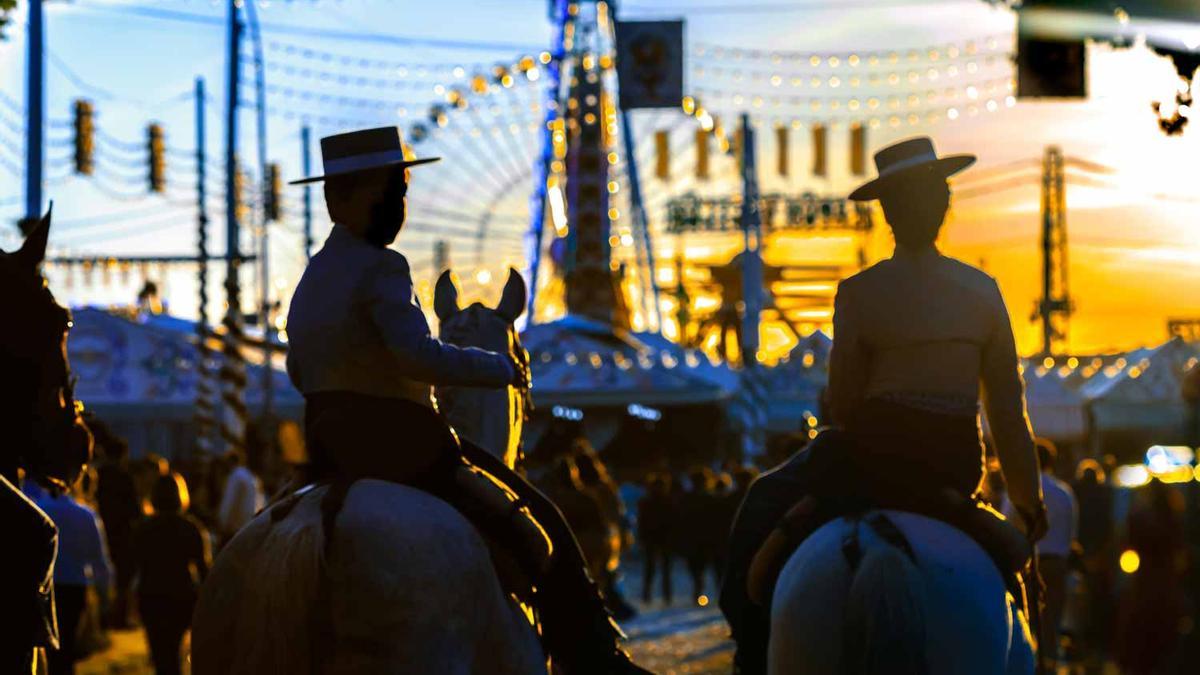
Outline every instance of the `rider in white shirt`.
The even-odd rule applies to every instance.
[[[745,498],[731,534],[729,562],[720,601],[738,644],[736,662],[741,673],[765,672],[770,612],[750,601],[746,588],[751,560],[781,518],[798,501],[806,496],[890,504],[931,503],[947,492],[967,501],[975,495],[984,477],[979,411],[982,401],[1017,511],[1040,533],[1045,529],[1045,516],[1012,328],[997,282],[980,270],[941,254],[934,245],[949,206],[950,191],[947,178],[974,163],[974,156],[937,157],[930,138],[921,137],[895,143],[874,155],[880,176],[852,192],[850,200],[878,200],[897,241],[894,256],[840,282],[836,296],[828,394],[835,429],[821,433],[805,451],[757,479]]]
[[[334,227],[322,250],[313,257],[292,298],[287,325],[289,340],[288,373],[305,398],[311,479],[331,481],[331,495],[342,494],[351,480],[366,477],[389,480],[425,489],[459,509],[471,522],[516,559],[537,590],[531,600],[540,615],[546,648],[569,675],[643,673],[619,647],[620,630],[610,618],[570,530],[555,505],[501,461],[458,437],[439,415],[431,391],[433,385],[528,388],[528,367],[521,358],[443,343],[433,336],[416,298],[406,258],[389,248],[405,223],[409,168],[434,159],[407,160],[398,128],[387,127],[325,137],[321,142],[325,176],[300,181],[325,180],[326,201]]]

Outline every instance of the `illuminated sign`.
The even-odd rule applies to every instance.
[[[759,211],[764,232],[791,230],[835,230],[869,232],[873,226],[871,204],[859,202],[851,202],[844,198],[819,197],[811,193],[792,195],[772,193],[760,196]],[[741,197],[700,198],[692,193],[668,201],[666,230],[670,233],[699,232],[741,232]]]

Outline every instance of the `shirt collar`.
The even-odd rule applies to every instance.
[[[910,247],[897,243],[895,249],[892,259],[914,261],[918,262],[932,260],[940,256],[940,252],[935,244],[919,247]]]

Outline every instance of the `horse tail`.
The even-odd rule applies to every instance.
[[[250,665],[244,672],[315,673],[320,660],[314,650],[320,649],[330,637],[321,634],[326,611],[322,613],[321,596],[327,589],[325,552],[327,546],[325,530],[315,522],[293,523],[285,521],[274,524],[279,531],[271,533],[281,538],[273,542],[271,555],[257,554],[246,571],[248,578],[260,581],[244,599],[238,623],[248,638],[240,641],[242,663]]]
[[[859,547],[857,524],[843,548],[853,568],[856,558],[857,565],[849,592],[844,627],[843,671],[854,675],[913,674],[926,673],[924,581],[912,556],[911,549],[898,528],[879,513],[866,521],[882,536]]]

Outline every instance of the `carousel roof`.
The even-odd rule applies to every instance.
[[[737,376],[724,367],[713,364],[699,351],[683,349],[655,334],[637,334],[577,316],[570,315],[556,321],[530,326],[522,334],[523,345],[530,352],[534,379],[534,399],[540,405],[595,406],[640,403],[648,405],[683,405],[715,403],[729,398],[737,386]]]
[[[78,378],[75,395],[89,407],[122,408],[163,411],[180,407],[193,408],[197,397],[196,387],[198,379],[195,323],[167,315],[139,315],[133,312],[113,311],[92,307],[73,308],[73,327],[68,338],[68,353],[73,373]],[[272,369],[273,398],[277,405],[298,407],[303,401],[283,371]],[[247,403],[252,407],[262,404],[263,366],[248,365]]]

